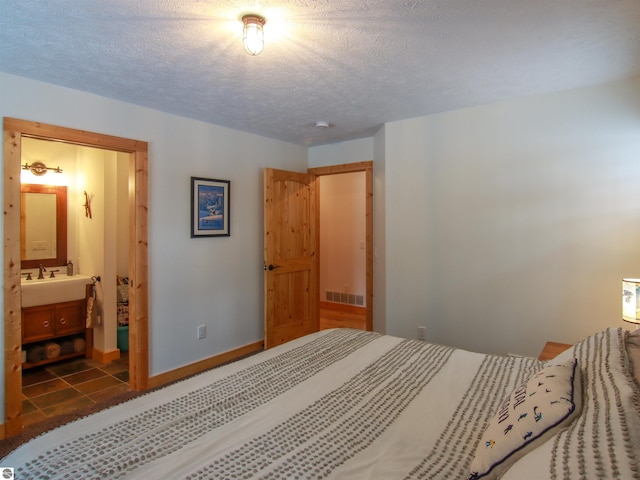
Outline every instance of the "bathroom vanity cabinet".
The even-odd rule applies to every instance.
[[[70,353],[61,354],[53,358],[47,358],[35,363],[27,361],[22,364],[23,369],[29,368],[75,357],[82,356],[90,357],[92,349],[92,330],[86,328],[86,298],[84,299],[22,308],[22,339],[23,349],[27,350],[37,344],[45,344],[52,341],[59,342],[81,336],[85,341],[85,349],[81,351],[74,351]]]

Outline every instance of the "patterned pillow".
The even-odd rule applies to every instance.
[[[569,424],[579,413],[581,406],[581,396],[580,373],[576,358],[561,363],[549,364],[512,392],[503,402],[495,414],[476,449],[475,457],[471,465],[471,473],[469,480],[484,478],[489,479],[499,478],[514,462],[555,434],[560,429]]]
[[[631,368],[631,372],[635,379],[638,384],[640,384],[640,329],[635,329],[637,330],[632,331],[627,335],[625,344],[630,360]]]

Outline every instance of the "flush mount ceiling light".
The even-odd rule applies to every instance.
[[[242,20],[244,25],[243,30],[243,45],[246,52],[250,55],[254,56],[259,54],[262,52],[264,45],[264,36],[263,27],[265,23],[265,18],[254,14],[243,15]]]

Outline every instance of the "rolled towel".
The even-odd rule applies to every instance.
[[[27,349],[27,360],[31,363],[36,363],[46,359],[46,350],[44,346],[40,344],[35,345],[31,346]]]
[[[46,358],[49,359],[55,358],[59,356],[61,348],[59,344],[55,342],[48,342],[44,344],[44,345],[46,352]]]
[[[69,339],[66,339],[61,341],[60,346],[60,355],[66,355],[74,352],[74,346],[73,341]]]
[[[78,353],[80,352],[84,352],[86,347],[86,343],[84,339],[80,337],[75,337],[73,340],[73,350]]]

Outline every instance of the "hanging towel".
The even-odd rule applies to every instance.
[[[44,347],[46,351],[46,358],[49,359],[55,358],[59,356],[61,348],[59,344],[55,342],[48,342],[44,344]]]
[[[101,325],[100,317],[98,311],[98,305],[95,287],[96,286],[92,286],[91,290],[91,294],[87,301],[86,327],[91,328]]]

